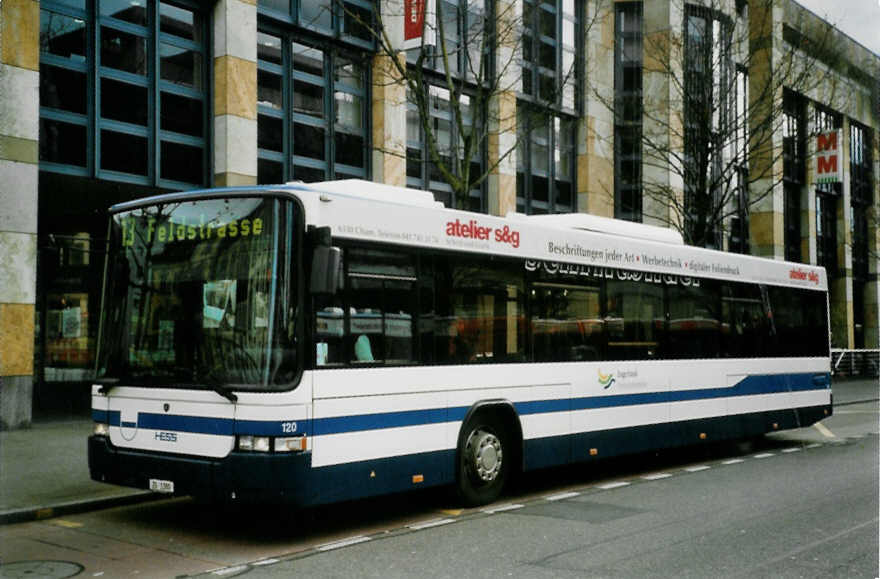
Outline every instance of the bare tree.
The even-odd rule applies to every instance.
[[[472,190],[480,186],[503,164],[510,161],[517,149],[516,106],[508,106],[521,85],[521,41],[524,22],[521,5],[511,0],[475,0],[432,3],[435,11],[426,18],[424,32],[417,46],[403,50],[398,29],[405,9],[403,0],[374,0],[373,22],[364,22],[361,14],[350,11],[344,3],[339,4],[344,14],[370,32],[376,43],[376,50],[386,68],[383,75],[389,82],[405,85],[407,97],[415,106],[431,167],[452,189],[454,206],[464,207]],[[451,119],[449,126],[436,124],[432,109],[442,99]],[[484,155],[490,148],[491,135],[506,132],[509,137],[491,142],[493,154]],[[561,77],[569,78],[576,72],[573,64]],[[488,156],[487,163],[471,162]]]
[[[807,95],[821,87],[832,87],[822,95],[833,101],[837,63],[833,27],[808,17],[781,27],[773,15],[775,0],[730,1],[708,0],[696,5],[679,0],[670,3],[670,25],[643,29],[643,78],[638,80],[639,100],[634,104],[631,97],[610,97],[607,88],[594,85],[588,70],[587,82],[592,98],[610,111],[617,127],[626,125],[636,107],[635,137],[641,158],[642,216],[680,231],[687,243],[700,246],[720,246],[722,233],[770,196],[783,179],[782,162],[785,155],[783,93],[788,90]],[[613,144],[620,152],[620,141]]]

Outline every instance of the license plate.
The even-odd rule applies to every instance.
[[[149,479],[149,490],[160,493],[165,493],[169,494],[174,492],[174,481],[155,479]]]

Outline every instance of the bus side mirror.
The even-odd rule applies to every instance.
[[[340,279],[342,252],[339,247],[321,245],[314,248],[312,264],[311,281],[310,290],[312,294],[327,294],[331,295],[335,294],[339,285]]]

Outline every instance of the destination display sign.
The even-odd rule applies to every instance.
[[[159,218],[127,216],[121,220],[123,246],[129,247],[134,245],[137,237],[147,244],[158,242],[163,243],[169,243],[187,241],[262,236],[264,229],[263,218],[254,218],[234,219],[224,223],[219,223],[207,220],[205,215],[201,214],[198,219],[188,219],[185,215],[175,221],[172,217]]]

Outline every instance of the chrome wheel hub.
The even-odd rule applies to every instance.
[[[471,434],[467,444],[467,449],[470,462],[477,476],[484,482],[492,482],[497,478],[501,470],[503,454],[500,439],[492,433],[481,430],[477,430]]]

